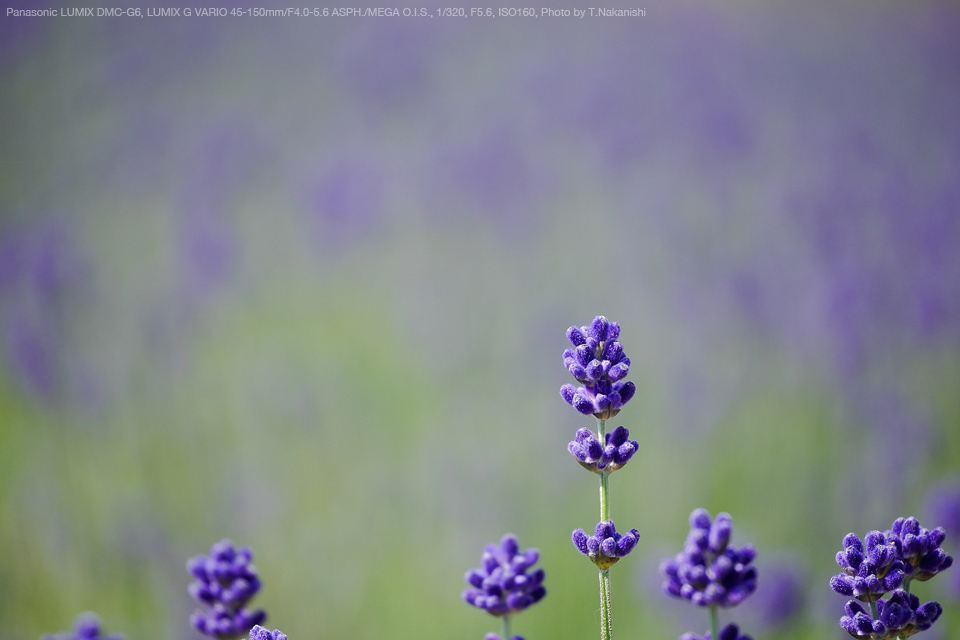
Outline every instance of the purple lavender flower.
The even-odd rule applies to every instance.
[[[617,415],[621,409],[635,394],[635,384],[623,381],[629,371],[630,359],[626,357],[618,340],[620,329],[618,322],[610,322],[603,316],[597,316],[590,326],[579,327],[571,326],[566,335],[575,348],[565,350],[563,355],[565,368],[584,386],[576,387],[570,384],[563,385],[560,392],[565,401],[584,415],[592,415],[600,420],[607,420]]]
[[[636,529],[632,529],[626,534],[617,533],[613,520],[598,522],[594,536],[587,536],[583,529],[579,528],[574,531],[572,535],[573,543],[581,553],[588,556],[600,570],[607,570],[622,558],[629,554],[635,547],[639,539],[639,533]]]
[[[829,582],[834,591],[842,595],[851,596],[862,602],[875,602],[883,595],[901,586],[905,577],[904,563],[901,559],[899,542],[892,537],[888,539],[884,534],[878,531],[871,531],[866,536],[864,545],[856,534],[850,532],[843,540],[844,549],[836,554],[836,560],[845,573],[834,576]]]
[[[732,530],[732,519],[729,514],[720,513],[712,523],[709,513],[704,509],[696,509],[690,516],[691,529],[682,552],[673,559],[665,559],[659,569],[666,579],[662,586],[664,592],[675,597],[686,599],[699,606],[730,607],[737,605],[754,592],[757,585],[757,569],[751,565],[756,553],[752,545],[747,545],[739,551],[729,546]]]
[[[925,581],[952,566],[952,557],[946,554],[940,547],[946,535],[943,526],[930,531],[921,526],[915,517],[899,518],[892,524],[892,529],[885,532],[886,540],[898,547],[904,566],[904,572],[907,580]]]
[[[748,635],[741,635],[737,624],[729,624],[720,631],[718,635],[720,640],[752,640],[752,637]],[[680,636],[679,640],[712,640],[712,634],[708,630],[702,637],[692,633],[686,633]]]
[[[249,640],[287,640],[287,636],[282,632],[276,629],[272,632],[259,625],[255,625],[250,631]]]
[[[620,425],[613,433],[605,433],[605,446],[601,447],[598,438],[589,430],[583,427],[577,431],[575,440],[569,443],[568,448],[570,452],[584,468],[599,474],[606,470],[611,473],[623,467],[632,457],[638,448],[638,442],[629,440],[629,430]]]
[[[481,558],[481,567],[467,572],[464,579],[472,586],[463,592],[462,597],[466,603],[484,610],[496,617],[508,616],[526,609],[541,600],[546,594],[543,582],[545,575],[543,569],[538,569],[528,574],[529,570],[536,564],[539,558],[539,552],[533,548],[521,553],[516,535],[507,534],[502,537],[500,545],[488,544]]]
[[[877,601],[878,618],[874,619],[866,607],[856,600],[850,600],[845,606],[846,615],[840,618],[840,626],[855,638],[869,638],[873,640],[890,640],[900,637],[905,638],[930,628],[942,613],[942,607],[936,602],[931,602],[921,605],[918,597],[901,589],[895,589],[888,600],[882,598]]]
[[[249,548],[235,549],[231,541],[225,539],[213,545],[209,556],[199,555],[187,561],[187,568],[196,580],[188,588],[192,597],[198,601],[211,606],[209,612],[197,611],[190,618],[192,626],[203,634],[217,638],[239,638],[267,619],[264,610],[251,611],[244,606],[262,587],[255,568],[251,563],[253,555]]]
[[[504,640],[500,635],[493,633],[488,633],[484,638],[484,640]],[[514,636],[508,640],[524,640],[523,636]]]
[[[75,620],[74,631],[44,636],[44,640],[125,640],[125,636],[117,634],[106,636],[102,635],[101,623],[99,617],[90,611],[79,615]]]

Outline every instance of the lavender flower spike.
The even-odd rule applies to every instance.
[[[738,551],[729,545],[732,532],[732,518],[727,513],[720,513],[712,523],[709,513],[703,509],[697,509],[690,516],[691,527],[683,551],[673,559],[665,559],[660,566],[661,573],[666,579],[662,586],[664,592],[675,597],[686,599],[697,605],[707,607],[731,607],[740,603],[757,589],[757,569],[751,565],[756,553],[752,545],[747,545]]]
[[[844,572],[833,577],[830,581],[831,588],[839,594],[854,598],[866,603],[875,602],[885,594],[902,586],[905,574],[905,566],[900,556],[900,542],[893,538],[888,538],[880,531],[871,531],[865,536],[865,546],[856,534],[850,532],[843,540],[844,549],[836,554],[836,560]]]
[[[613,521],[602,521],[596,525],[595,535],[589,536],[580,528],[576,529],[572,535],[573,543],[581,553],[588,556],[601,571],[605,571],[631,552],[639,540],[639,533],[636,529],[632,529],[627,533],[622,535],[617,532]]]
[[[952,566],[953,559],[943,551],[940,547],[946,536],[943,526],[930,531],[921,526],[915,517],[899,518],[893,523],[892,528],[884,533],[887,542],[897,546],[900,558],[903,562],[906,579],[911,580],[925,581]]]
[[[624,355],[622,345],[617,341],[620,331],[619,325],[598,315],[589,326],[579,327],[571,326],[567,332],[567,336],[574,348],[565,350],[563,356],[564,366],[582,386],[577,388],[570,384],[563,385],[560,392],[565,401],[584,415],[592,415],[599,420],[607,420],[617,415],[621,409],[635,394],[635,384],[623,381],[629,371],[630,359]]]
[[[582,428],[577,431],[575,440],[569,443],[568,448],[570,452],[585,469],[601,474],[605,470],[611,473],[623,467],[632,457],[638,448],[638,442],[629,440],[629,430],[620,425],[613,433],[605,433],[605,446],[601,446],[596,436],[590,430]]]
[[[79,615],[76,619],[73,632],[62,633],[44,636],[43,640],[125,640],[125,636],[121,635],[112,635],[106,636],[102,635],[101,623],[99,617],[90,611]]]
[[[250,631],[249,640],[287,640],[287,636],[282,632],[276,629],[272,632],[259,625],[255,625]]]
[[[481,559],[481,567],[467,572],[464,578],[471,586],[463,592],[462,597],[466,603],[484,610],[496,617],[508,616],[524,610],[540,601],[547,594],[543,584],[545,574],[543,569],[537,569],[531,573],[527,573],[539,560],[539,552],[535,549],[529,549],[524,552],[520,551],[517,538],[512,534],[505,534],[502,539],[500,545],[491,544],[486,547]]]
[[[484,640],[504,640],[500,635],[493,633],[488,633],[484,638]],[[514,636],[508,640],[524,640],[523,636]]]
[[[718,633],[719,640],[752,640],[751,636],[747,635],[741,635],[737,624],[729,624]],[[680,636],[679,640],[712,640],[712,634],[708,630],[703,637],[690,633],[686,633]]]
[[[263,610],[250,611],[245,605],[262,587],[255,568],[251,563],[253,555],[249,548],[235,549],[231,541],[225,539],[213,545],[209,556],[199,555],[187,561],[187,568],[196,580],[187,588],[194,599],[211,607],[207,612],[197,611],[192,615],[190,621],[193,627],[203,634],[220,639],[239,638],[267,619]]]

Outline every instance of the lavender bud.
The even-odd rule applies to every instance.
[[[639,538],[639,533],[635,528],[624,534],[617,533],[614,521],[602,521],[597,524],[594,536],[588,537],[582,529],[575,530],[572,537],[574,544],[581,553],[588,556],[595,565],[602,570],[608,569],[621,558],[629,554],[636,545]]]

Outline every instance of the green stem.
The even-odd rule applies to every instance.
[[[510,615],[506,615],[502,617],[503,629],[503,640],[510,640]]]
[[[607,468],[600,473],[600,520],[604,522],[609,521],[608,473]],[[598,419],[598,440],[603,448],[605,445],[605,421]]]
[[[711,631],[711,636],[712,640],[719,640],[719,631],[718,610],[718,606],[711,606],[709,610],[709,616]]]
[[[601,601],[601,607],[600,611],[601,615],[601,640],[612,640],[611,607],[611,587],[609,574],[609,570],[601,570],[599,573]]]
[[[608,570],[601,570],[599,574],[601,606],[601,640],[612,640],[611,609],[611,583]],[[605,522],[609,521],[609,503],[608,472],[605,468],[600,474],[600,521]],[[605,444],[605,420],[598,420],[598,439],[602,448]]]
[[[878,620],[879,618],[878,608],[876,602],[872,600],[870,602],[871,613],[874,620]]]

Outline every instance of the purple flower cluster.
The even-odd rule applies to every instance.
[[[70,632],[44,636],[44,640],[125,640],[125,636],[119,634],[106,636],[102,635],[101,623],[99,618],[95,613],[88,612],[79,615],[75,622],[74,630]]]
[[[582,428],[577,431],[575,440],[569,443],[568,450],[584,468],[599,474],[605,471],[611,473],[621,468],[630,460],[638,448],[638,442],[629,440],[629,430],[621,425],[611,433],[605,434],[605,445],[601,447],[601,443],[590,429]]]
[[[187,568],[196,580],[189,585],[189,593],[194,599],[212,607],[208,612],[196,611],[190,620],[193,627],[203,634],[218,638],[238,638],[248,633],[254,626],[262,624],[267,618],[263,610],[251,611],[244,606],[262,587],[255,568],[252,564],[253,553],[246,547],[236,550],[230,540],[223,540],[213,545],[209,556],[199,555],[187,561]]]
[[[900,555],[904,565],[904,571],[907,580],[925,581],[952,566],[952,557],[946,554],[940,547],[946,536],[944,528],[940,526],[930,532],[921,526],[915,517],[899,518],[892,524],[892,529],[885,532],[885,537],[899,543]]]
[[[255,625],[250,631],[250,635],[249,640],[287,640],[287,636],[282,632],[276,629],[272,632],[259,625]]]
[[[905,574],[904,566],[895,540],[889,540],[879,531],[870,531],[865,538],[866,546],[855,533],[849,533],[843,540],[844,549],[836,554],[836,560],[844,572],[833,577],[829,583],[834,591],[842,595],[851,596],[863,602],[874,602],[887,593],[902,586]]]
[[[603,316],[597,316],[590,326],[579,327],[571,326],[566,333],[574,348],[565,350],[563,356],[565,367],[582,386],[578,387],[568,384],[561,386],[561,394],[565,401],[584,415],[591,415],[600,420],[607,420],[617,415],[621,409],[635,394],[635,384],[623,381],[629,371],[630,359],[624,354],[622,345],[617,341],[620,331],[618,323],[609,321]]]
[[[594,536],[589,536],[580,528],[576,529],[572,535],[573,543],[581,553],[588,556],[600,570],[607,570],[622,558],[629,554],[635,547],[639,539],[639,533],[636,529],[632,529],[624,535],[617,532],[613,521],[602,521],[597,524]]]
[[[539,552],[535,549],[529,549],[524,552],[520,551],[517,538],[512,534],[505,534],[499,546],[492,543],[486,547],[481,559],[481,567],[467,572],[464,578],[471,586],[462,593],[463,600],[470,605],[480,608],[497,617],[507,616],[524,610],[541,600],[546,594],[543,582],[545,575],[543,569],[537,569],[531,573],[527,573],[539,560]]]
[[[697,509],[690,516],[691,527],[683,551],[673,559],[666,559],[661,563],[660,571],[666,579],[662,586],[663,591],[672,596],[685,599],[697,605],[707,607],[731,607],[737,605],[754,592],[757,585],[757,570],[751,564],[757,554],[751,544],[737,550],[729,546],[732,530],[732,517],[725,513],[718,514],[712,524],[709,513],[703,509]]]
[[[940,604],[932,601],[921,605],[919,598],[906,590],[911,580],[925,581],[952,566],[952,558],[939,548],[946,536],[942,527],[929,531],[921,527],[916,518],[897,518],[889,531],[870,531],[863,542],[852,532],[843,538],[844,549],[837,553],[836,560],[845,573],[834,576],[829,583],[835,592],[856,599],[846,602],[845,615],[840,618],[840,626],[853,637],[883,640],[908,636],[929,629],[942,613]],[[869,609],[860,602],[871,605]]]
[[[869,638],[873,640],[890,640],[900,637],[904,638],[929,629],[942,613],[942,607],[936,602],[931,602],[921,605],[918,597],[901,589],[895,589],[888,600],[882,598],[877,601],[878,619],[874,620],[867,609],[861,603],[851,599],[845,606],[846,615],[840,618],[840,626],[855,638]]]
[[[719,640],[752,640],[751,636],[747,635],[740,635],[739,628],[736,624],[729,624],[718,633]],[[679,640],[712,640],[712,635],[709,630],[702,637],[692,633],[686,633],[680,636]]]

